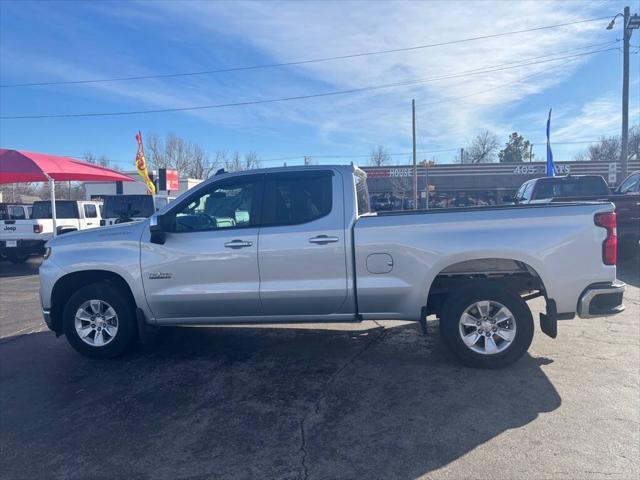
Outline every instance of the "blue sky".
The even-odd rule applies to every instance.
[[[615,50],[563,60],[408,86],[297,101],[184,112],[115,117],[0,120],[0,146],[65,155],[105,154],[121,168],[133,166],[136,132],[165,134],[172,132],[203,146],[211,155],[220,150],[257,151],[266,166],[282,164],[281,157],[298,157],[287,164],[301,163],[303,155],[312,155],[318,163],[365,163],[372,147],[383,144],[391,153],[411,151],[411,97],[417,101],[418,150],[438,153],[420,155],[447,163],[482,129],[490,129],[504,142],[511,131],[518,131],[536,143],[543,142],[547,110],[552,107],[554,151],[557,160],[569,160],[588,145],[560,142],[580,142],[619,132],[622,58],[620,21],[612,31],[605,30],[608,20],[420,50],[277,68],[176,78],[0,89],[0,116],[143,110],[238,102],[303,95],[442,76],[550,55],[546,59],[611,48]],[[629,2],[633,12],[640,10],[640,2],[581,1],[323,2],[212,2],[184,1],[101,2],[0,1],[0,83],[62,81],[183,72],[292,61],[415,46],[616,14]],[[640,123],[639,55],[631,55],[631,125]],[[394,163],[408,163],[410,155],[393,155]],[[640,45],[640,34],[635,31],[631,44]],[[545,154],[542,144],[533,150],[540,157]]]

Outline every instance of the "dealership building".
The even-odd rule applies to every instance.
[[[529,163],[445,164],[417,167],[419,207],[423,209],[426,205],[427,183],[429,186],[429,207],[451,207],[501,204],[507,202],[524,182],[531,179],[546,176],[546,162],[533,162]],[[373,205],[379,210],[387,209],[412,208],[413,168],[410,164],[403,166],[361,167],[367,173],[369,190]],[[613,187],[622,181],[620,164],[616,162],[555,162],[556,175],[600,175]],[[640,169],[640,160],[635,158],[630,160],[628,169],[629,173]]]

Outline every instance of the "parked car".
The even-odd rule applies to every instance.
[[[546,313],[540,317],[542,331],[555,338],[558,319],[612,315],[622,310],[623,283],[616,280],[615,215],[612,203],[579,203],[461,208],[371,214],[365,173],[353,166],[307,166],[249,171],[217,175],[182,196],[148,220],[60,236],[50,241],[40,271],[40,293],[46,324],[81,353],[93,357],[112,357],[124,353],[139,335],[145,339],[149,328],[171,325],[325,322],[358,322],[364,320],[393,319],[417,321],[426,329],[426,315],[436,314],[446,344],[465,364],[496,369],[514,362],[526,352],[532,340],[535,325],[526,301],[539,295],[546,300]]]
[[[38,201],[33,204],[31,219],[0,220],[0,253],[14,263],[21,263],[27,260],[30,255],[37,254],[43,254],[45,250],[45,243],[53,237],[53,223],[50,201]],[[62,200],[56,201],[57,233],[61,234],[98,227],[100,220],[100,202],[88,201],[73,201]]]
[[[608,201],[615,204],[617,217],[617,224],[618,246],[620,257],[628,257],[639,254],[640,228],[640,171],[631,173],[612,193],[603,177],[596,175],[570,176],[537,178],[524,183],[516,195],[516,203],[531,203],[575,201]]]

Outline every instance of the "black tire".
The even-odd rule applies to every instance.
[[[73,294],[66,304],[63,313],[63,330],[68,341],[75,350],[88,357],[95,358],[112,358],[124,354],[132,345],[136,338],[137,327],[135,313],[135,307],[130,300],[129,294],[118,287],[107,282],[99,282],[83,287]],[[90,345],[81,339],[75,327],[75,316],[80,307],[89,300],[99,300],[111,306],[115,310],[118,325],[117,332],[107,344],[100,346]]]
[[[29,254],[21,253],[8,253],[10,254],[6,254],[6,258],[12,263],[17,264],[21,264],[26,262],[29,257]]]
[[[467,286],[450,295],[443,306],[440,321],[440,330],[446,344],[452,351],[465,365],[475,368],[497,369],[506,367],[521,358],[527,351],[533,339],[534,325],[531,312],[525,301],[516,293],[499,284],[488,281],[472,282]],[[462,339],[459,328],[460,319],[465,311],[476,302],[485,300],[502,304],[511,312],[515,323],[515,336],[509,345],[503,350],[497,353],[489,354],[478,353],[466,345]],[[485,345],[485,338],[481,335],[481,344]],[[498,342],[502,342],[502,338],[496,337]]]

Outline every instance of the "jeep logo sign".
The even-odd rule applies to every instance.
[[[5,226],[4,229],[4,231],[16,231],[16,226]]]

